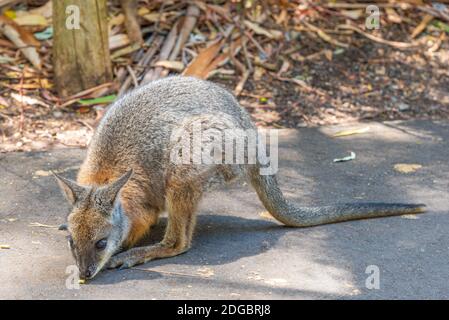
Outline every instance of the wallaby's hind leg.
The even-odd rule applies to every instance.
[[[175,188],[170,188],[167,193],[167,198],[168,222],[165,235],[162,241],[158,244],[150,246],[134,248],[112,257],[108,264],[108,268],[117,268],[115,267],[127,268],[155,259],[175,256],[185,252],[189,249],[195,224],[195,211],[201,195],[200,189],[195,188],[191,185],[184,184]]]

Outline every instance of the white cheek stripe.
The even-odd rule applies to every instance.
[[[104,266],[109,260],[116,252],[127,238],[130,230],[130,224],[128,218],[124,212],[122,207],[120,201],[117,201],[112,214],[113,230],[122,232],[119,234],[113,234],[111,238],[114,241],[109,241],[102,259],[98,265],[94,274],[91,278],[93,278]]]

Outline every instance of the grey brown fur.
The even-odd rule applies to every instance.
[[[189,123],[193,119],[201,122],[203,130],[213,128],[218,131],[228,129],[255,129],[249,116],[232,95],[224,89],[210,82],[188,77],[171,77],[153,82],[137,89],[121,98],[111,106],[99,125],[90,144],[87,155],[78,175],[77,185],[58,176],[58,181],[75,208],[68,218],[68,229],[71,235],[71,245],[83,278],[91,278],[106,265],[111,268],[118,267],[128,267],[154,259],[177,255],[189,249],[195,224],[195,212],[199,201],[209,185],[233,180],[238,177],[248,178],[266,209],[279,221],[289,226],[304,227],[357,219],[390,216],[423,211],[423,205],[370,203],[362,204],[347,204],[312,208],[296,206],[285,199],[274,175],[261,175],[258,164],[229,165],[223,164],[176,164],[169,158],[173,147],[172,133],[180,128],[191,135]],[[145,247],[134,247],[137,241],[141,239],[158,220],[158,214],[168,210],[168,223],[164,239],[157,245]],[[108,241],[106,248],[100,250],[96,247],[102,238]]]

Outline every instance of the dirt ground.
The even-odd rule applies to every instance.
[[[285,228],[269,217],[253,190],[247,185],[240,183],[207,194],[198,211],[199,215],[192,247],[187,253],[171,258],[156,260],[126,270],[107,270],[78,288],[66,285],[74,262],[67,245],[66,232],[57,230],[57,226],[65,221],[69,207],[49,170],[59,170],[65,177],[74,178],[86,151],[75,148],[45,152],[14,152],[0,155],[0,244],[9,245],[10,249],[0,249],[0,299],[338,299],[448,299],[449,199],[449,122],[405,121],[380,123],[358,124],[357,127],[371,126],[368,133],[337,138],[333,137],[337,131],[353,129],[355,125],[324,126],[319,128],[279,129],[279,179],[281,188],[288,199],[303,206],[365,201],[426,203],[428,210],[425,214],[355,221],[305,228]],[[151,231],[145,245],[161,240],[168,220],[163,216],[159,225]],[[369,266],[378,266],[380,273],[378,290],[367,286]],[[399,163],[414,163],[423,166],[414,172],[404,173],[394,168]],[[347,154],[351,149],[358,157],[350,162],[334,163],[331,159]]]

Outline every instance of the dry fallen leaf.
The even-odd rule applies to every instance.
[[[52,176],[52,172],[60,174],[58,173],[63,173],[68,171],[75,170],[79,169],[79,166],[74,165],[76,166],[71,166],[66,168],[56,169],[50,170],[52,171],[43,170],[38,170],[33,174],[33,178],[40,177]]]
[[[28,225],[31,227],[39,227],[48,228],[57,229],[60,227],[56,225],[50,225],[42,224],[37,222],[33,222]]]
[[[426,14],[422,19],[422,20],[419,24],[413,31],[411,35],[411,38],[415,38],[423,31],[424,31],[428,24],[432,21],[434,17],[432,15],[428,14]]]
[[[416,171],[421,168],[422,168],[422,165],[418,164],[395,164],[394,167],[395,170],[402,173],[412,173]]]
[[[184,68],[184,64],[180,61],[174,61],[164,60],[160,60],[155,63],[154,66],[159,67],[163,67],[167,69],[174,70],[179,72],[183,70]]]
[[[34,176],[50,176],[51,174],[51,172],[50,171],[38,170],[34,173]]]
[[[211,268],[207,267],[202,267],[197,270],[197,274],[201,275],[202,276],[207,278],[210,277],[214,275],[214,272]]]
[[[47,20],[42,15],[36,14],[22,14],[24,15],[17,16],[14,20],[18,25],[23,26],[41,26],[46,27],[48,24]]]
[[[354,9],[356,10],[344,10],[340,11],[341,14],[348,18],[355,20],[359,19],[362,15],[363,14],[363,10],[359,9]]]
[[[417,215],[413,214],[404,214],[406,215],[401,215],[400,217],[405,219],[409,219],[414,220],[419,219],[419,217]]]
[[[340,137],[352,135],[364,133],[368,132],[371,129],[368,127],[362,127],[364,128],[360,128],[345,130],[336,132],[333,136],[334,137]]]
[[[392,22],[395,23],[401,23],[402,21],[402,19],[395,10],[394,8],[387,8],[389,7],[385,8],[387,15],[387,19]]]
[[[113,29],[112,28],[112,27],[120,25],[124,23],[125,19],[125,18],[124,14],[119,14],[115,16],[111,17],[108,23],[109,28]]]
[[[186,68],[183,73],[183,75],[188,76],[195,76],[204,79],[210,71],[208,67],[217,55],[221,49],[224,43],[224,39],[220,41],[216,42],[210,46],[201,51]]]
[[[271,39],[279,39],[283,37],[282,32],[281,32],[277,30],[270,30],[266,29],[255,23],[245,20],[244,23],[247,27],[254,31],[256,34],[263,35]]]

